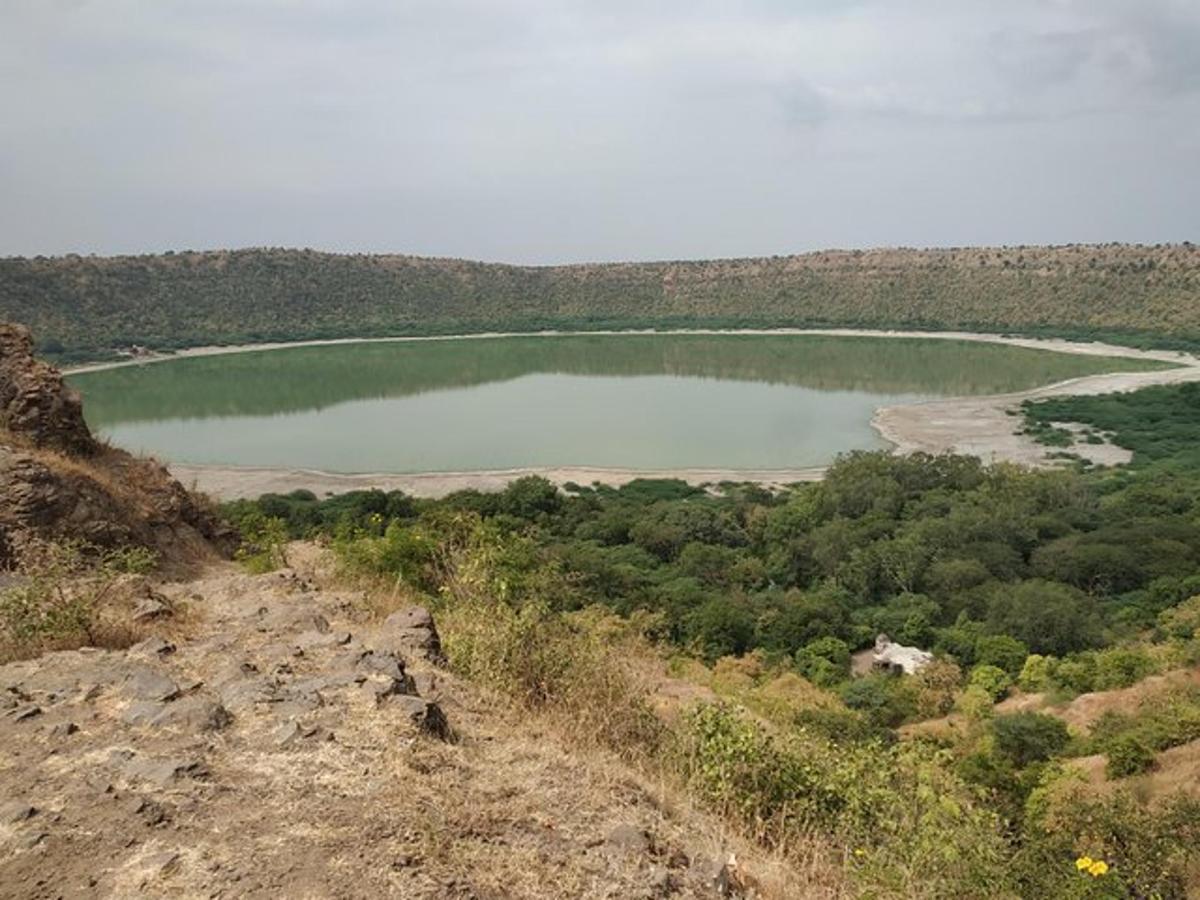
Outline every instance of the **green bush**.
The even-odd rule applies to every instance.
[[[907,678],[888,675],[870,675],[847,682],[838,690],[842,700],[848,708],[862,713],[874,724],[884,727],[894,727],[913,717],[917,711],[916,687]]]
[[[814,683],[823,686],[831,686],[844,680],[849,673],[850,659],[850,647],[843,641],[834,637],[825,637],[809,643],[795,653],[795,664],[800,673]]]
[[[1022,666],[1017,682],[1021,690],[1028,692],[1041,692],[1050,689],[1052,685],[1051,680],[1055,665],[1057,661],[1052,657],[1048,657],[1038,654],[1032,654],[1027,657]]]
[[[237,524],[242,540],[234,556],[252,573],[261,574],[287,565],[286,548],[289,538],[287,524],[283,519],[266,515],[256,510],[250,510]]]
[[[982,690],[995,702],[1004,697],[1012,684],[1012,678],[1002,669],[993,665],[978,665],[971,671],[968,681],[968,686]]]
[[[1109,778],[1116,779],[1142,773],[1153,767],[1155,760],[1155,753],[1137,734],[1126,734],[1110,742],[1107,753],[1106,773]]]
[[[1019,675],[1025,662],[1029,655],[1028,647],[1021,641],[1008,635],[985,635],[978,639],[975,649],[975,662],[980,665],[993,666],[1001,669],[1014,678]]]
[[[995,717],[991,723],[991,730],[998,751],[1011,759],[1016,766],[1021,767],[1049,759],[1058,754],[1065,748],[1069,740],[1069,734],[1065,723],[1058,718],[1034,712],[1022,712]]]
[[[971,790],[950,773],[938,755],[921,746],[864,744],[835,746],[809,735],[774,735],[726,706],[707,704],[692,710],[684,720],[677,751],[680,769],[695,793],[708,804],[740,822],[769,847],[805,846],[814,835],[855,850],[844,862],[865,896],[945,896],[982,897],[1004,892],[1010,877],[1003,864],[1005,847],[997,818],[980,804]]]

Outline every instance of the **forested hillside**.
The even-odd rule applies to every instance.
[[[435,501],[370,490],[323,499],[305,491],[228,504],[224,511],[243,534],[242,559],[265,570],[283,563],[289,537],[318,538],[332,548],[344,572],[432,606],[443,629],[452,666],[530,707],[569,711],[575,731],[628,754],[633,748],[676,776],[699,803],[800,865],[813,867],[814,847],[836,846],[852,895],[877,897],[1180,898],[1197,896],[1200,808],[1194,775],[1200,754],[1200,483],[1194,447],[1200,400],[1192,384],[1103,397],[1054,399],[1024,408],[1030,421],[1083,421],[1136,452],[1132,465],[1115,469],[1035,471],[965,457],[858,453],[841,458],[821,482],[772,491],[743,483],[700,488],[669,480],[642,480],[620,487],[567,485],[564,492],[536,477],[515,480],[501,493],[460,492]],[[673,696],[707,699],[648,732],[627,690],[597,676],[596,654],[609,654],[600,671],[617,670],[635,646],[653,646],[677,679]],[[933,660],[912,677],[856,669],[880,633],[933,652]]]
[[[160,348],[251,341],[561,328],[842,326],[963,329],[1115,339],[1177,347],[1200,341],[1200,249],[1187,243],[1149,247],[1128,245],[843,251],[754,259],[530,267],[401,256],[338,255],[305,250],[257,249],[123,257],[12,258],[0,260],[0,317],[32,326],[46,351],[67,358],[93,356],[135,343]]]

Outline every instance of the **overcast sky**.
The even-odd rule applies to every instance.
[[[137,252],[263,245],[412,253],[529,262],[762,255],[831,247],[1200,240],[1200,0],[578,0],[0,0],[0,254]]]

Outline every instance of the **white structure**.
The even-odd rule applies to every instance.
[[[876,639],[872,660],[873,668],[895,674],[914,674],[934,660],[932,654],[915,647],[911,647],[892,642],[886,634],[879,634]]]

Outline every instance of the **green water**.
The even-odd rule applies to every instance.
[[[1096,358],[961,341],[808,336],[600,335],[349,344],[192,358],[73,376],[93,428],[121,446],[174,462],[311,468],[339,472],[417,472],[574,465],[641,468],[790,468],[825,464],[842,451],[884,446],[868,423],[879,406],[939,397],[1016,391],[1092,373],[1152,368],[1157,364],[1116,358]]]

